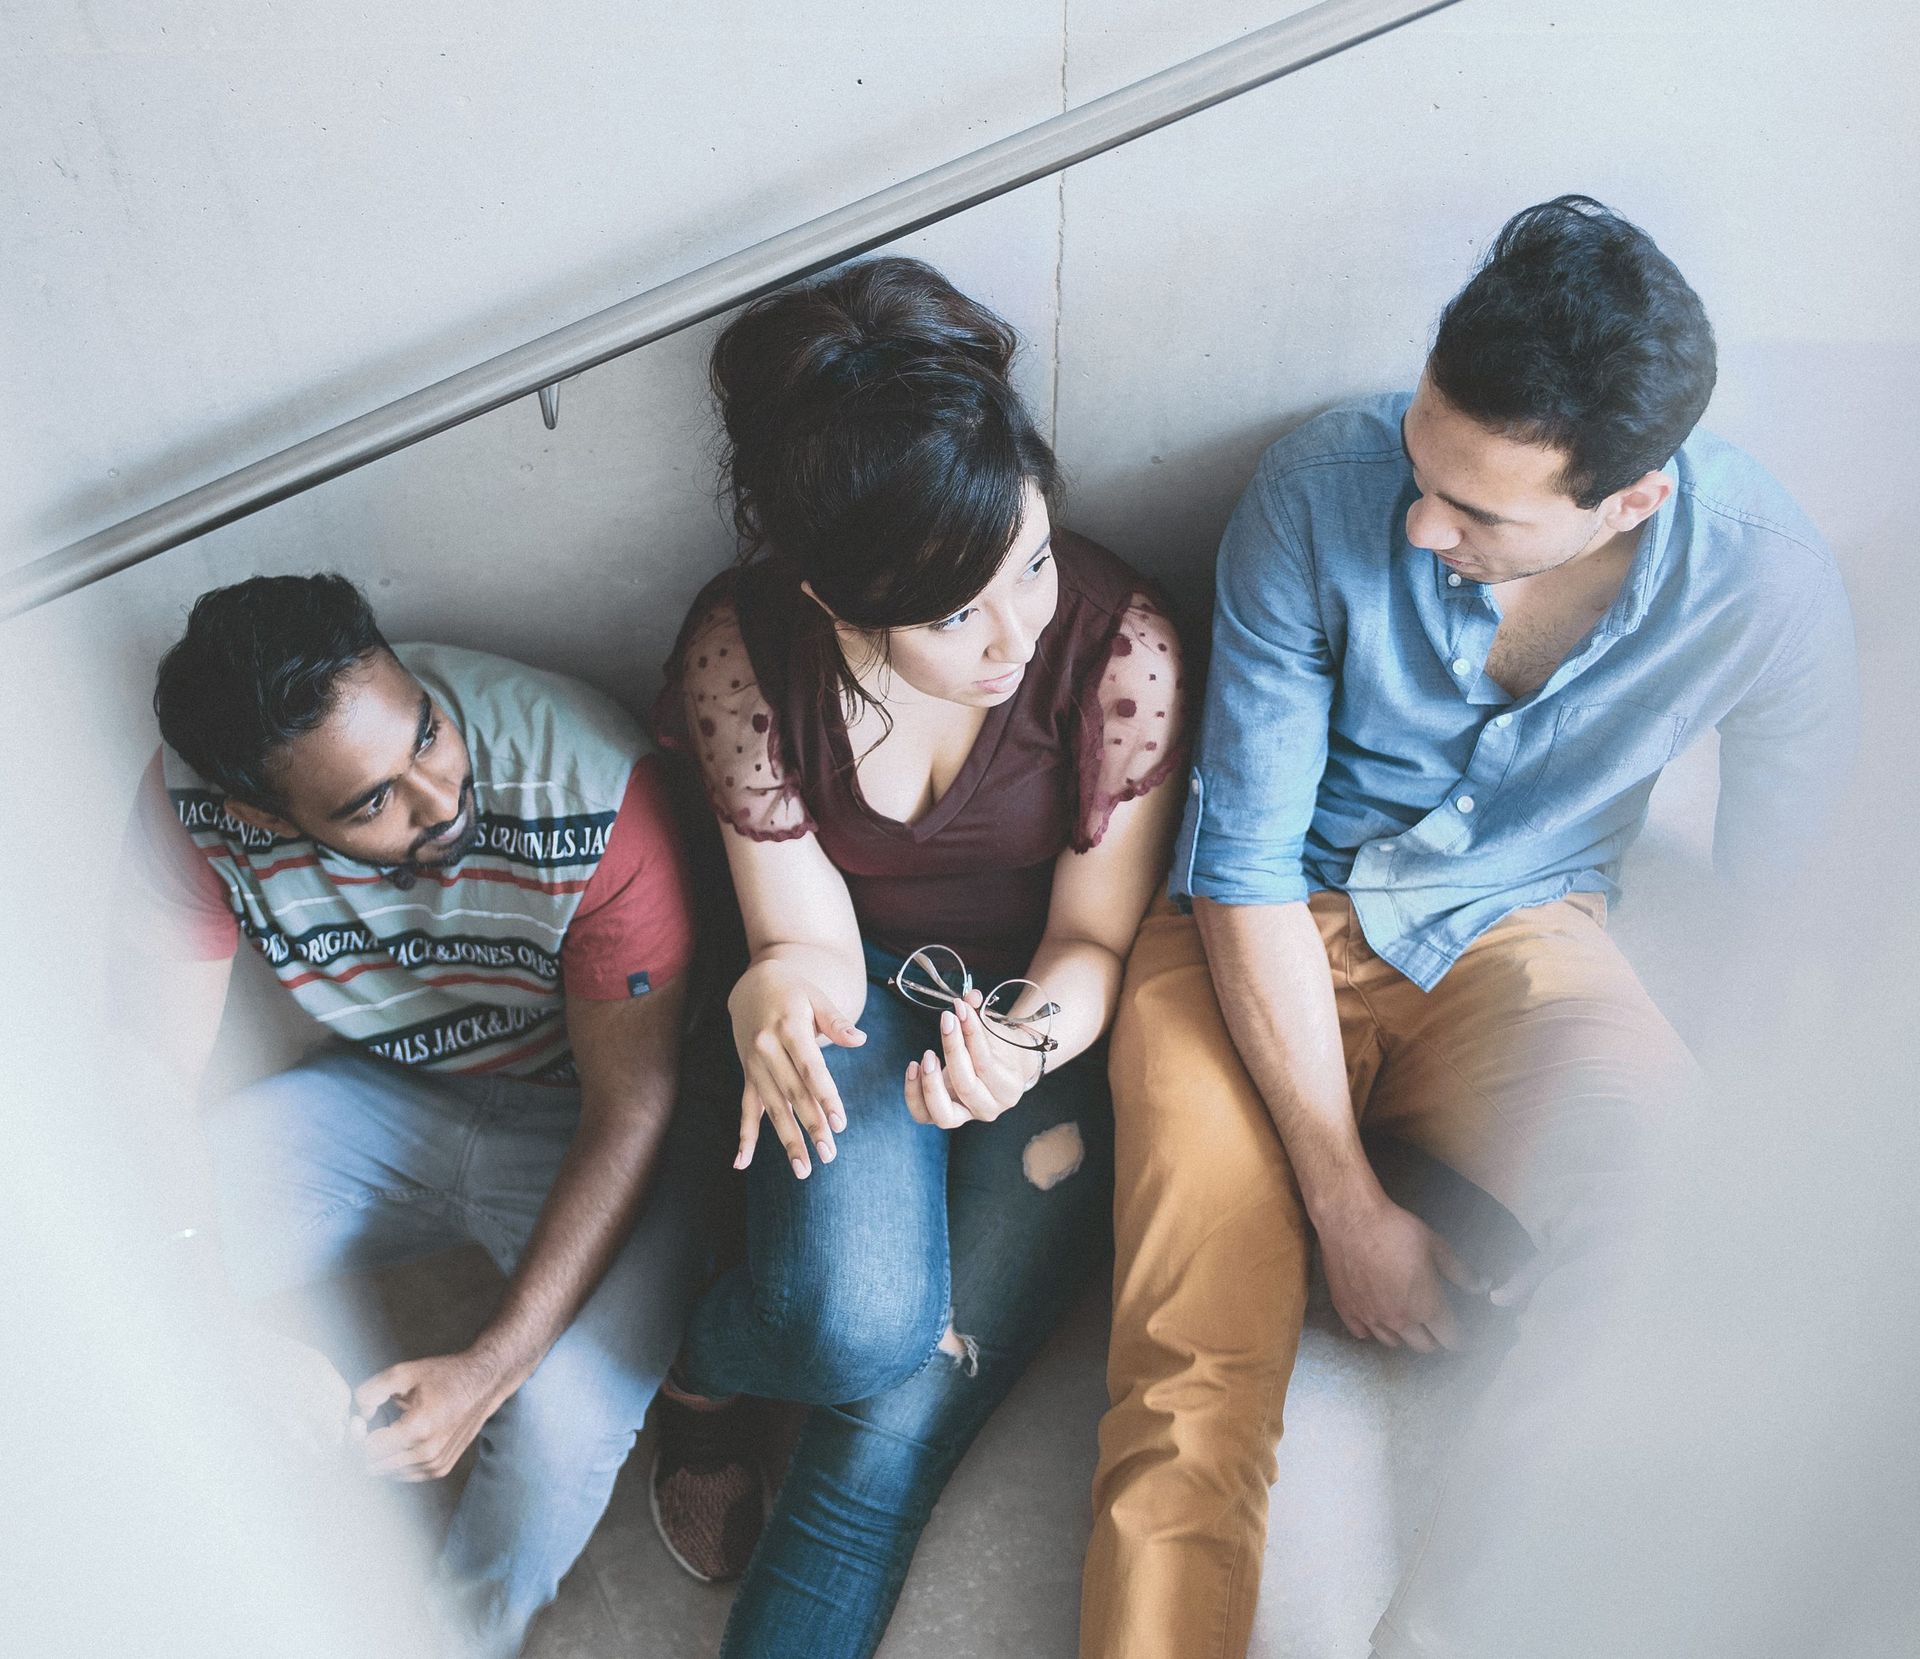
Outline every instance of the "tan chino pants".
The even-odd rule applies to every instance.
[[[1117,1142],[1114,1323],[1082,1612],[1081,1659],[1239,1659],[1251,1633],[1285,1395],[1306,1302],[1309,1231],[1283,1145],[1223,1023],[1196,924],[1162,900],[1146,920],[1131,956],[1110,1050]],[[1517,1442],[1538,1417],[1537,1392],[1561,1341],[1608,1272],[1607,1238],[1637,1183],[1633,1169],[1647,1130],[1692,1079],[1692,1060],[1604,929],[1605,900],[1585,894],[1513,913],[1476,941],[1433,992],[1422,991],[1370,951],[1345,895],[1320,891],[1309,902],[1329,958],[1353,1105],[1368,1133],[1386,1132],[1422,1149],[1484,1189],[1515,1215],[1550,1264],[1469,1432]],[[1444,1653],[1443,1637],[1424,1632],[1410,1583],[1375,1637],[1383,1652]],[[1480,1456],[1524,1455],[1524,1446],[1496,1444]],[[1444,1550],[1427,1547],[1430,1570],[1444,1570]]]

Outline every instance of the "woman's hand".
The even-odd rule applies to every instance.
[[[807,1144],[810,1137],[823,1164],[835,1158],[834,1133],[846,1129],[846,1112],[819,1050],[827,1043],[855,1048],[867,1040],[820,989],[775,960],[753,965],[738,981],[728,1000],[735,1042],[745,1076],[739,1146],[733,1168],[745,1169],[754,1156],[763,1115],[771,1121],[797,1178],[805,1178],[812,1170]]]
[[[973,1121],[990,1122],[1013,1107],[1038,1078],[1042,1067],[1042,1055],[990,1034],[980,1013],[981,994],[976,990],[939,1018],[944,1059],[930,1050],[906,1069],[905,1094],[908,1110],[916,1120],[945,1130]]]

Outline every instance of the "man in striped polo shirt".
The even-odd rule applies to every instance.
[[[211,1200],[229,1280],[245,1299],[470,1240],[482,1244],[507,1277],[497,1308],[465,1350],[392,1365],[352,1389],[311,1350],[299,1358],[334,1391],[326,1431],[396,1481],[443,1477],[477,1437],[479,1451],[438,1565],[434,1610],[458,1652],[510,1656],[589,1538],[678,1339],[697,1264],[687,1180],[658,1180],[673,1102],[690,929],[684,878],[656,765],[633,721],[585,686],[496,657],[444,646],[386,644],[363,597],[343,576],[257,578],[203,595],[160,669],[154,703],[165,742],[142,788],[124,882],[141,941],[128,966],[130,1001],[193,1089],[213,1045],[239,936],[252,940],[284,987],[336,1040],[294,1067],[227,1100],[205,1118]]]

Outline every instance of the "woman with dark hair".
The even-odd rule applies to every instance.
[[[722,333],[712,359],[743,561],[703,590],[682,630],[662,704],[662,735],[696,762],[720,821],[750,957],[728,1000],[741,1116],[735,1167],[748,1169],[748,1257],[702,1300],[676,1368],[653,1500],[668,1546],[701,1577],[731,1577],[760,1520],[757,1488],[715,1444],[732,1395],[800,1400],[812,1409],[728,1625],[725,1654],[837,1659],[870,1653],[885,1629],[920,1531],[955,1463],[1100,1260],[1108,1233],[1112,1135],[1103,1046],[1131,941],[1165,861],[1180,791],[1166,787],[1183,744],[1179,644],[1171,621],[1139,577],[1110,553],[1049,523],[1055,459],[1009,383],[1013,331],[922,263],[886,257],[758,301]]]

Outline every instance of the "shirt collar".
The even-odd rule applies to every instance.
[[[1667,563],[1679,499],[1679,457],[1675,456],[1661,469],[1673,485],[1665,502],[1642,528],[1633,562],[1618,596],[1598,626],[1600,631],[1620,637],[1638,629],[1651,603],[1658,578]]]

